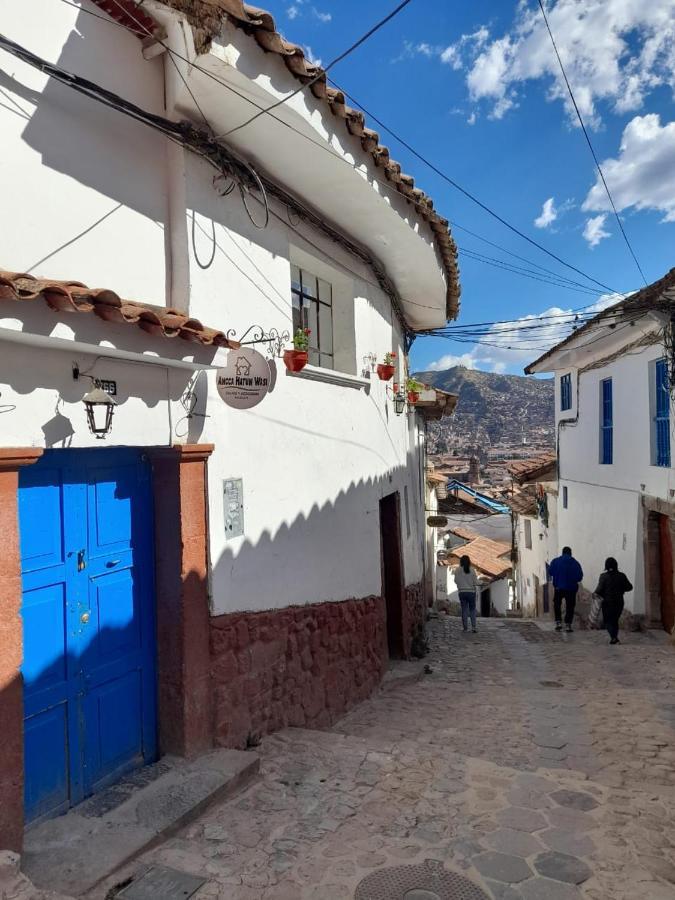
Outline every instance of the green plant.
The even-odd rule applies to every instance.
[[[307,328],[298,328],[295,333],[293,339],[293,343],[295,351],[307,351],[309,347],[309,337],[311,333],[311,330]]]
[[[395,364],[394,361],[396,356],[396,352],[387,352],[384,356],[383,362],[382,364],[387,366],[391,366]]]
[[[413,393],[419,393],[426,388],[424,384],[416,380],[415,378],[409,377],[406,381],[406,391]]]

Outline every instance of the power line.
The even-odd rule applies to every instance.
[[[324,79],[326,72],[339,63],[359,47],[386,24],[390,21],[409,4],[412,0],[402,0],[395,9],[369,29],[365,34],[344,51],[328,63],[325,67],[321,67],[315,76],[288,95],[255,114],[246,121],[224,133],[221,137],[226,137],[244,128],[256,120],[261,116],[269,113],[282,105],[317,82]]]
[[[546,273],[576,286],[583,288],[588,288],[582,283],[566,277],[510,250],[461,225],[455,220],[448,220],[453,228],[463,231],[477,239],[501,251]]]
[[[646,286],[649,285],[642,269],[627,235],[610,191],[600,164],[591,141],[583,120],[559,53],[542,0],[537,0],[552,44],[568,91],[578,119],[590,151],[603,184],[624,240]]]
[[[597,291],[590,288],[576,287],[564,281],[557,281],[552,278],[539,273],[529,272],[521,267],[517,267],[502,260],[499,260],[493,257],[489,257],[472,250],[458,246],[458,250],[465,254],[468,258],[484,264],[503,269],[517,275],[548,284],[568,290],[589,295],[597,295]]]
[[[614,293],[619,293],[612,288],[584,272],[572,264],[567,262],[513,225],[453,179],[420,153],[396,132],[384,123],[351,95],[333,81],[331,79],[332,84],[374,121],[417,158],[444,180],[503,225],[523,239],[561,264],[604,289]]]
[[[327,79],[367,115],[432,170],[516,234],[561,264],[602,288],[613,293],[620,293],[609,286],[597,280],[571,264],[566,262],[551,251],[523,233],[481,202],[456,182],[436,167],[354,98],[332,80]],[[189,60],[170,47],[166,43],[155,37],[158,43],[170,54],[187,63],[192,67],[258,109],[260,114],[266,112],[276,121],[324,151],[329,153],[336,159],[354,169],[360,168],[334,151],[333,148],[312,138],[289,123],[271,113],[254,100],[234,88],[229,84],[195,62]],[[428,213],[428,208],[414,198],[400,192],[393,185],[374,177],[375,183],[405,199],[416,207]],[[61,0],[63,3],[118,27],[126,28],[126,26],[78,5],[69,0]],[[492,242],[464,228],[468,232],[492,245]],[[510,251],[493,244],[511,255],[518,256]],[[525,260],[540,268],[537,263]],[[142,25],[147,35],[148,30]]]

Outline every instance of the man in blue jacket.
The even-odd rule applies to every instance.
[[[572,555],[571,547],[564,547],[561,555],[553,560],[550,565],[549,570],[554,585],[554,608],[556,624],[556,631],[562,631],[562,601],[565,600],[565,617],[566,631],[571,633],[579,583],[583,580],[583,571],[581,565]]]

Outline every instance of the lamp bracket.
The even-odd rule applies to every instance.
[[[237,342],[242,346],[248,346],[258,344],[267,344],[267,352],[270,358],[281,357],[285,346],[290,341],[291,337],[289,330],[280,331],[276,328],[272,328],[267,331],[261,326],[257,325],[251,325],[243,334],[240,338],[236,338],[236,329],[229,329],[226,334],[227,338]],[[251,339],[245,340],[250,335]]]

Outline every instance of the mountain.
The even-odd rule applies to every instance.
[[[422,382],[460,396],[454,417],[441,420],[438,424],[437,437],[444,435],[479,445],[514,447],[523,444],[524,439],[530,444],[554,445],[554,379],[536,379],[531,377],[490,373],[458,366],[442,371],[417,372],[414,376]]]

